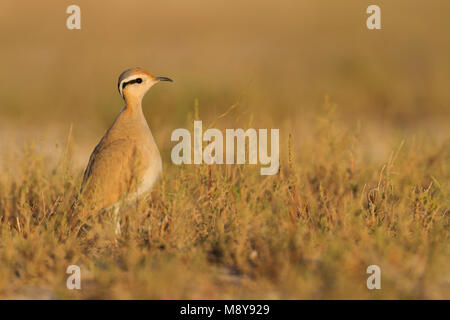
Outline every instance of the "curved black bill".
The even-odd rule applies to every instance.
[[[169,78],[165,77],[156,77],[155,80],[160,81],[166,81],[173,82],[173,80]]]

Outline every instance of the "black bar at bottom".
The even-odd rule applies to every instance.
[[[103,319],[110,316],[119,317],[130,320],[133,315],[139,314],[141,319],[304,319],[313,316],[320,317],[326,315],[352,317],[363,319],[370,317],[378,317],[382,320],[387,316],[400,316],[404,318],[410,315],[418,316],[423,315],[428,317],[433,314],[437,314],[441,308],[448,310],[448,301],[386,300],[369,301],[365,300],[354,301],[344,300],[244,300],[120,300],[78,300],[74,301],[64,300],[54,301],[0,301],[0,307],[3,313],[9,308],[13,315],[22,310],[27,310],[46,317],[54,315],[63,320],[65,316],[85,318],[97,315]]]

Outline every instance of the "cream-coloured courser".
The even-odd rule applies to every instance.
[[[120,76],[118,82],[118,90],[125,101],[125,105],[111,126],[95,148],[90,157],[83,179],[79,199],[85,208],[91,210],[108,209],[113,208],[118,209],[121,203],[128,203],[149,192],[162,172],[162,161],[157,147],[142,110],[142,99],[149,89],[155,84],[161,81],[173,81],[165,77],[155,77],[148,72],[140,68],[135,68],[124,71]]]

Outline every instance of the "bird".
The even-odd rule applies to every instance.
[[[76,203],[73,207],[84,208],[88,212],[113,209],[117,218],[117,213],[122,204],[128,204],[149,192],[162,173],[162,161],[160,153],[143,113],[142,106],[143,98],[150,88],[157,83],[164,81],[174,82],[168,77],[156,77],[140,67],[125,70],[120,75],[118,81],[118,90],[125,103],[122,109],[92,152],[85,170]],[[120,232],[120,225],[117,221],[116,234]]]

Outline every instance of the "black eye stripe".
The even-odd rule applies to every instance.
[[[137,83],[139,84],[142,83],[142,79],[140,78],[136,78],[138,79],[134,79],[127,82],[124,82],[122,85],[122,90],[128,85],[130,84]]]

